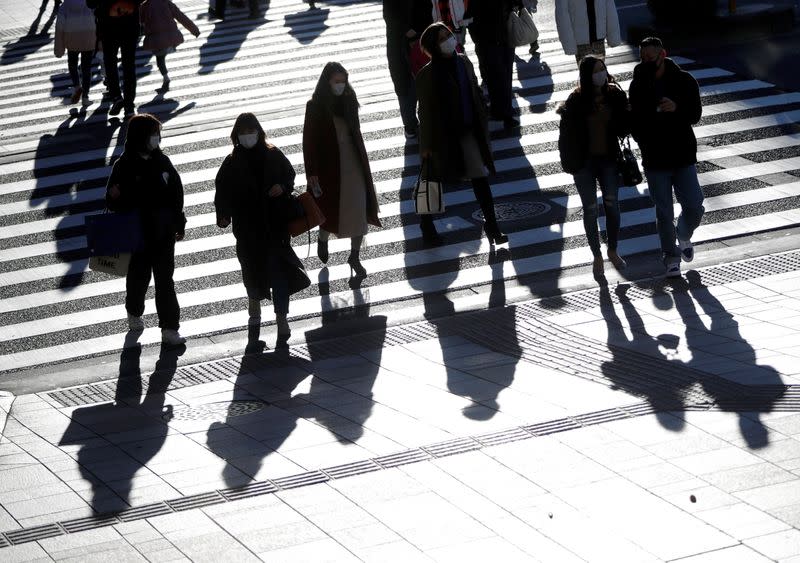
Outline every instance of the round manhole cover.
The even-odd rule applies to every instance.
[[[172,420],[223,420],[234,417],[243,416],[260,410],[266,407],[268,404],[260,401],[231,401],[227,402],[212,403],[178,409],[175,409],[172,414]]]
[[[541,202],[515,202],[511,203],[496,203],[494,206],[496,215],[498,221],[515,221],[527,219],[545,214],[550,211],[551,207],[549,204]],[[471,215],[477,221],[484,221],[483,212],[479,210]]]

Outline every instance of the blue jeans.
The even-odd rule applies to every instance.
[[[696,166],[693,164],[685,167],[673,169],[644,169],[648,181],[649,193],[656,210],[656,223],[665,264],[672,263],[680,260],[680,254],[675,239],[689,240],[700,223],[704,212],[703,202],[704,196],[698,180]],[[673,188],[676,200],[681,205],[681,212],[675,225],[674,221]]]
[[[620,227],[620,212],[618,204],[618,182],[616,164],[612,159],[600,157],[590,157],[585,166],[579,171],[573,175],[575,184],[581,199],[583,211],[583,221],[589,247],[595,257],[601,256],[600,241],[598,227],[598,215],[597,184],[600,184],[606,220],[606,230],[609,250],[616,250],[617,246]]]

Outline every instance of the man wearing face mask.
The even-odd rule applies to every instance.
[[[696,139],[692,128],[701,118],[702,108],[698,84],[692,76],[667,57],[661,40],[650,36],[640,43],[640,63],[635,68],[629,92],[632,114],[632,133],[640,148],[650,195],[656,211],[656,223],[667,276],[680,277],[680,260],[690,262],[694,255],[691,237],[701,221],[704,212],[703,193],[698,180],[696,166]],[[675,225],[674,220],[673,191],[682,210]]]
[[[155,301],[163,342],[170,345],[182,345],[186,340],[178,333],[180,311],[173,280],[175,242],[183,239],[186,221],[183,211],[183,189],[180,177],[169,159],[160,149],[161,123],[151,114],[139,114],[131,119],[128,126],[123,153],[115,163],[107,184],[106,204],[110,210],[118,212],[137,212],[141,220],[144,248],[132,254],[126,280],[126,310],[130,331],[142,331],[145,326],[143,319],[146,292],[152,275],[155,285]]]

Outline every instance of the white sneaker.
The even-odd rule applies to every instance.
[[[142,317],[139,317],[128,314],[127,317],[130,332],[131,331],[143,331],[145,327]]]
[[[666,277],[671,278],[677,278],[681,277],[680,262],[672,262],[666,265]]]
[[[694,257],[694,252],[693,245],[691,240],[683,240],[679,238],[678,241],[682,260],[688,263],[692,261]]]
[[[173,329],[162,329],[162,342],[172,346],[178,346],[186,343],[186,338],[180,335],[178,331]]]

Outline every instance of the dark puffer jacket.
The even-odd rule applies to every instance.
[[[697,142],[692,127],[701,119],[702,108],[698,84],[694,78],[670,59],[664,59],[665,71],[661,79],[657,79],[641,64],[636,66],[629,92],[633,122],[632,133],[641,150],[644,168],[667,169],[681,168],[696,163]],[[658,101],[664,97],[671,99],[676,105],[676,112],[657,112]]]
[[[589,110],[583,102],[580,92],[576,90],[568,98],[564,104],[556,110],[561,116],[558,146],[562,167],[565,172],[574,174],[580,170],[586,165],[589,155]],[[604,94],[611,113],[607,142],[609,147],[613,148],[618,146],[618,139],[627,136],[630,131],[630,113],[627,109],[627,98],[623,90],[616,83],[611,83],[606,88]],[[609,156],[616,157],[616,152]]]

